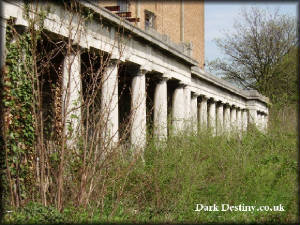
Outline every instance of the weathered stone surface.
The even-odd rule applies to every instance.
[[[110,55],[112,59],[105,69],[103,80],[101,102],[103,116],[106,123],[105,136],[115,142],[119,141],[119,118],[118,67],[116,61],[126,64],[138,65],[150,72],[150,79],[154,79],[151,74],[163,74],[180,85],[174,89],[172,96],[168,96],[168,84],[164,78],[155,86],[154,97],[153,121],[154,125],[154,135],[161,139],[167,137],[168,133],[167,123],[168,99],[172,101],[170,112],[172,118],[175,131],[181,131],[185,128],[193,130],[211,128],[213,134],[227,132],[246,130],[249,124],[254,124],[263,131],[267,129],[269,99],[252,90],[248,91],[239,89],[231,84],[208,73],[198,67],[198,62],[179,46],[166,38],[150,31],[145,31],[125,20],[120,20],[120,17],[90,2],[80,1],[81,6],[90,10],[102,20],[93,19],[81,24],[81,15],[76,15],[71,19],[71,12],[67,11],[61,3],[49,3],[49,13],[44,21],[45,29],[63,38],[70,37],[75,45],[84,51],[92,48],[96,51]],[[144,147],[146,143],[146,99],[145,76],[140,73],[133,77],[132,86],[131,110],[136,109],[132,118],[131,139],[131,144]],[[28,26],[23,10],[24,4],[19,2],[2,1],[3,11],[2,20],[4,25],[7,19],[14,18],[17,26]],[[71,103],[80,96],[80,56],[74,58],[75,63],[71,70],[73,75],[68,80],[75,91],[71,98]],[[216,111],[216,102],[222,102],[222,106],[218,106]],[[183,121],[188,121],[190,125],[186,126]],[[1,49],[1,59],[5,52]],[[212,100],[207,104],[207,98]],[[2,40],[5,37],[2,31]],[[46,6],[41,3],[41,7]],[[117,31],[122,29],[122,33]],[[78,111],[77,116],[81,116]]]

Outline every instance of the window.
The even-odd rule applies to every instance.
[[[117,3],[119,7],[120,5],[120,12],[127,12],[129,8],[129,0],[118,0]]]
[[[145,29],[150,29],[148,28],[156,29],[156,17],[154,13],[147,10],[145,10]]]

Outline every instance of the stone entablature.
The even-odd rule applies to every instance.
[[[111,77],[103,83],[101,100],[103,108],[110,109],[106,117],[111,127],[105,133],[110,139],[113,135],[114,142],[118,141],[119,118],[118,113],[118,91],[114,89],[118,86],[118,67],[115,59],[125,65],[133,64],[140,69],[131,71],[132,80],[131,87],[132,91],[131,108],[138,108],[133,116],[133,127],[131,131],[131,145],[142,147],[146,145],[146,81],[145,76],[155,74],[161,77],[159,81],[154,88],[154,133],[160,140],[168,136],[167,116],[172,114],[172,122],[175,132],[190,129],[196,132],[200,129],[210,129],[213,135],[243,131],[247,130],[248,123],[255,124],[260,130],[265,130],[267,126],[269,100],[255,91],[244,91],[223,80],[209,74],[197,67],[198,63],[179,48],[169,42],[164,42],[157,37],[136,27],[107,10],[85,1],[78,1],[82,6],[97,14],[97,18],[86,22],[78,27],[78,21],[81,21],[81,16],[74,16],[71,22],[63,5],[44,3],[40,5],[50,10],[44,22],[45,29],[62,37],[69,37],[70,30],[67,24],[71,24],[74,28],[71,32],[71,39],[84,50],[92,48],[109,54],[112,61],[107,68]],[[2,5],[4,21],[14,17],[16,25],[28,26],[23,14],[23,3],[3,1]],[[71,69],[76,74],[74,83],[80,82],[80,70],[77,65]],[[168,98],[172,99],[172,110],[168,112]],[[167,88],[172,85],[172,94],[168,93]],[[80,66],[80,54],[75,60]],[[113,99],[114,106],[109,104],[108,99]],[[118,27],[125,30],[118,35]],[[5,51],[1,51],[1,58],[5,57]],[[5,26],[2,26],[2,34],[5,34]],[[66,70],[63,75],[68,75]],[[74,93],[74,97],[79,94]]]

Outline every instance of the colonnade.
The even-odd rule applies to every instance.
[[[240,134],[246,131],[249,123],[252,123],[262,131],[266,129],[267,125],[267,115],[253,109],[243,108],[216,100],[208,96],[198,94],[190,90],[188,85],[180,82],[174,90],[172,96],[169,96],[172,100],[172,104],[171,113],[173,134],[183,131],[187,131],[195,134],[199,131],[209,131],[213,136],[218,135]],[[149,71],[140,66],[133,76],[131,86],[131,119],[130,142],[134,148],[144,148],[146,144],[147,117],[146,112],[146,75]],[[106,68],[103,78],[101,105],[104,118],[107,124],[104,132],[105,138],[113,142],[118,142],[119,138],[119,126],[118,101],[119,97],[118,90],[118,68],[116,59],[112,59]],[[155,137],[161,140],[167,138],[168,134],[168,93],[167,91],[169,78],[163,73],[156,85],[154,92],[153,123],[153,133]],[[79,58],[72,55],[67,57],[72,58],[73,62],[70,69],[64,68],[66,79],[72,77],[70,84],[72,91],[70,103],[80,96],[80,84]],[[80,112],[75,113],[80,117]],[[72,73],[71,77],[68,73],[68,71]]]
[[[192,67],[196,66],[195,62],[179,52],[174,51],[162,42],[157,44],[155,40],[145,34],[138,31],[134,31],[138,37],[130,48],[134,49],[135,45],[147,49],[143,51],[134,51],[134,57],[127,56],[126,60],[116,57],[111,57],[104,70],[101,89],[101,112],[105,126],[102,134],[105,140],[111,143],[116,143],[120,140],[119,127],[119,104],[130,104],[130,143],[136,149],[142,149],[146,146],[147,126],[147,97],[146,78],[147,74],[152,80],[151,73],[159,74],[159,78],[154,87],[153,108],[153,135],[161,141],[173,133],[175,135],[183,131],[188,131],[195,134],[199,131],[204,132],[209,131],[213,135],[221,135],[240,134],[246,131],[249,125],[252,124],[262,131],[266,130],[268,121],[267,108],[267,101],[261,96],[254,96],[246,93],[241,90],[236,91],[221,81],[214,81],[206,75],[197,77],[203,82],[203,86],[193,81]],[[65,122],[80,130],[78,120],[82,117],[80,107],[82,98],[81,63],[80,50],[65,55],[63,70],[63,88],[70,90],[69,94],[63,96],[64,100],[63,110],[73,112],[67,115]],[[130,63],[139,69],[130,71],[131,81],[130,87],[131,93],[131,102],[120,103],[119,82],[119,65],[121,59],[123,64]],[[156,51],[150,51],[151,46],[160,44]],[[2,26],[2,39],[5,39],[5,26]],[[4,61],[4,48],[1,52],[1,65]],[[14,16],[13,11],[8,11],[7,18]],[[171,130],[168,124],[168,116],[171,116]],[[106,20],[114,20],[110,15],[106,15]],[[171,81],[173,85],[171,92],[168,88]],[[108,55],[112,54],[104,50],[98,49]],[[226,101],[219,99],[226,99],[224,96],[230,96]],[[78,45],[78,49],[87,48]],[[228,99],[239,99],[232,102]],[[146,57],[151,56],[151,62]],[[112,34],[114,29],[110,28]],[[169,59],[164,61],[163,57]],[[19,20],[23,19],[18,15]],[[10,7],[10,3],[5,3]]]

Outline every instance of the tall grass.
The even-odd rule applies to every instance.
[[[107,186],[104,201],[104,209],[102,210],[92,203],[84,209],[79,209],[73,206],[67,207],[59,217],[54,213],[56,221],[71,222],[179,222],[206,223],[213,222],[222,223],[226,222],[245,223],[264,223],[268,222],[279,223],[295,223],[299,220],[297,203],[298,187],[297,176],[299,172],[298,161],[298,137],[297,122],[295,110],[289,109],[289,113],[285,113],[285,119],[282,119],[281,111],[272,112],[268,130],[265,135],[255,129],[251,130],[241,138],[212,137],[205,133],[193,136],[184,136],[170,137],[164,144],[160,145],[150,142],[145,152],[145,164],[140,160],[127,172],[127,176],[116,176],[121,170],[115,169],[116,175],[114,181]],[[237,205],[242,204],[250,206],[276,206],[281,204],[285,211],[281,212],[260,211],[248,212],[225,212],[219,211],[211,212],[195,212],[196,204],[211,205],[215,204],[219,206],[223,204]],[[31,219],[35,215],[33,222],[48,222],[47,217],[37,218],[37,213],[28,214],[28,210],[23,210],[6,214],[5,222],[24,222],[24,215]],[[126,160],[119,159],[116,164],[128,168]],[[118,194],[122,190],[122,195]]]

